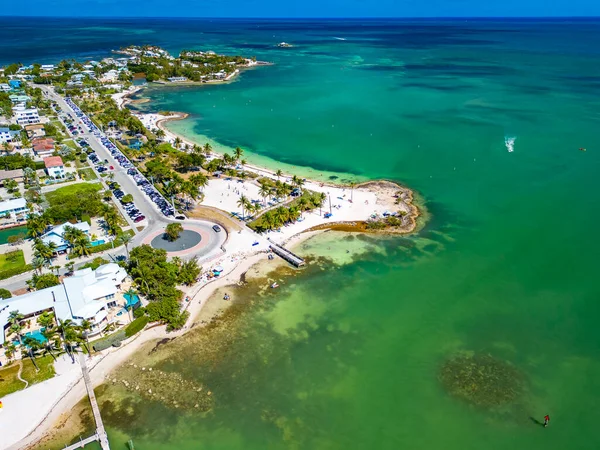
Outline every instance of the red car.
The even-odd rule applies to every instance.
[[[111,170],[114,170],[114,167],[113,166],[109,166],[110,171]]]
[[[140,222],[146,218],[144,217],[146,216],[142,215],[138,217],[133,221],[136,223]]]

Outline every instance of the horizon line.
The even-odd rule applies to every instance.
[[[91,19],[183,19],[187,20],[194,19],[219,20],[360,20],[358,19],[367,20],[486,20],[509,19],[583,19],[589,20],[600,19],[600,15],[594,16],[554,16],[550,15],[546,16],[445,16],[370,16],[324,17],[312,16],[302,17],[278,16],[268,17],[250,16],[246,17],[210,16],[189,16],[185,17],[181,16],[112,16],[74,15],[70,16],[48,15],[44,16],[24,15],[0,15],[0,19],[9,19],[13,18],[20,19],[80,19],[82,18]]]

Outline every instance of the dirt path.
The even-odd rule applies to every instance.
[[[17,379],[18,379],[25,384],[24,390],[25,389],[28,387],[29,383],[29,382],[22,378],[21,375],[23,368],[23,364],[22,360],[19,360],[19,369],[17,375]]]

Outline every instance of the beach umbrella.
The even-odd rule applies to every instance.
[[[218,266],[213,269],[213,272],[220,272],[224,271],[224,268],[222,266]]]

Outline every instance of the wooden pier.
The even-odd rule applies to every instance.
[[[275,243],[270,239],[268,239],[270,243],[270,249],[276,254],[288,262],[296,267],[301,267],[305,265],[305,260],[287,249]]]
[[[102,450],[110,450],[109,442],[107,436],[103,423],[91,381],[86,363],[85,356],[83,353],[79,353],[79,359],[84,381],[92,409],[96,426],[96,433],[89,437],[67,447],[65,447],[65,450],[73,450],[83,448],[88,444],[95,441],[99,442]]]

